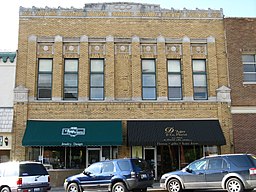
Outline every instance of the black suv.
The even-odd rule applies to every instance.
[[[221,155],[205,157],[200,159],[193,162],[183,169],[179,171],[176,171],[164,174],[161,178],[160,183],[160,187],[166,189],[170,192],[179,192],[185,189],[225,189],[229,192],[241,192],[245,190],[253,190],[256,186],[256,156],[248,154],[231,154],[227,155]]]
[[[128,158],[126,159],[117,159],[99,162],[95,163],[91,165],[83,171],[83,173],[77,175],[71,176],[65,179],[64,186],[66,192],[75,192],[73,191],[79,192],[98,189],[107,189],[108,191],[115,192],[119,191],[126,192],[131,190],[135,191],[140,191],[145,192],[147,189],[147,187],[152,187],[153,182],[154,180],[153,173],[146,161],[141,159]]]

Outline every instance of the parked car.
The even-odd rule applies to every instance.
[[[136,190],[146,192],[147,188],[152,186],[154,180],[153,173],[148,164],[145,160],[139,159],[128,158],[124,159],[117,159],[98,162],[92,164],[87,168],[83,172],[83,173],[66,178],[64,182],[64,187],[67,192],[81,192],[83,191],[105,189],[109,191],[115,192],[119,191],[126,192],[132,190]]]
[[[9,192],[14,191],[19,192],[23,191],[23,192],[27,191],[28,192],[45,192],[51,189],[50,182],[50,178],[48,173],[43,164],[35,162],[7,162],[3,163],[0,163],[0,191],[3,192]]]
[[[160,188],[166,189],[170,192],[179,192],[185,189],[225,189],[229,192],[241,192],[245,190],[253,190],[256,186],[256,156],[249,154],[230,154],[226,155],[222,155],[210,156],[202,158],[193,162],[187,166],[183,169],[179,171],[170,172],[163,175],[160,180]]]

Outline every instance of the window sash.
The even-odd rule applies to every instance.
[[[192,61],[193,69],[193,81],[194,99],[197,100],[204,100],[208,99],[208,92],[207,83],[206,66],[206,61],[204,60],[194,60]]]
[[[37,87],[37,99],[51,99],[52,95],[52,59],[39,59],[38,62],[38,70]]]
[[[179,60],[168,60],[168,95],[168,99],[171,100],[181,100],[182,98],[182,88],[181,65],[181,61]]]
[[[255,84],[256,80],[256,55],[252,54],[244,54],[246,55],[242,55],[243,71],[243,77],[244,75],[243,80],[245,82],[254,82]]]
[[[145,59],[147,60],[142,60],[142,99],[145,100],[155,100],[156,98],[156,73],[155,64],[155,60]]]
[[[104,64],[104,60],[102,59],[91,59],[90,62],[90,100],[104,100]]]
[[[78,59],[65,59],[64,74],[64,86],[63,91],[64,89],[63,98],[66,99],[78,99]]]

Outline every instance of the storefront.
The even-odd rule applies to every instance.
[[[117,158],[118,146],[122,145],[122,125],[121,121],[44,121],[28,120],[26,130],[23,138],[22,145],[28,148],[26,156],[28,160],[39,161],[43,162],[48,168],[59,169],[64,169],[68,168],[77,169],[84,168],[90,165],[91,163],[107,159]]]
[[[154,168],[156,178],[160,177],[164,173],[182,168],[194,160],[206,155],[215,154],[220,153],[220,146],[226,143],[220,124],[218,120],[180,120],[170,121],[165,120],[161,121],[127,121],[128,139],[128,145],[131,146],[131,151],[132,157],[138,157],[143,158],[150,162]]]

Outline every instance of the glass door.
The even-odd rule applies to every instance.
[[[156,180],[157,178],[157,170],[156,161],[157,163],[156,159],[157,161],[156,156],[157,158],[156,148],[154,147],[144,147],[144,158],[150,165],[152,169],[153,171],[154,169],[154,176]]]
[[[93,163],[98,162],[102,159],[100,158],[101,156],[101,148],[87,148],[87,156],[86,163],[87,167],[91,165]]]

